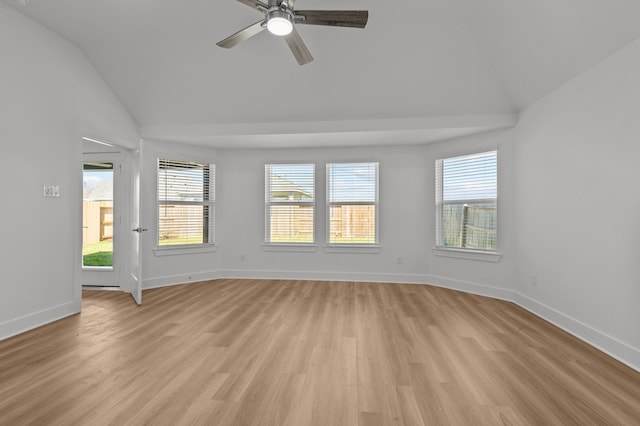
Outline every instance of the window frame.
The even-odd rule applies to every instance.
[[[500,176],[499,157],[500,159],[499,147],[495,147],[473,152],[454,155],[443,156],[435,160],[434,164],[435,168],[434,173],[435,180],[434,225],[434,245],[433,250],[435,255],[455,258],[496,262],[500,260],[501,256],[499,249],[499,180]],[[495,249],[448,246],[444,246],[444,232],[443,228],[444,224],[442,217],[445,204],[452,204],[444,202],[444,178],[443,174],[444,170],[442,165],[445,160],[491,153],[495,153],[496,175],[496,198],[473,198],[462,200],[455,200],[454,204],[476,203],[478,202],[495,201],[496,209],[496,223],[495,238],[496,244]]]
[[[305,251],[314,250],[317,245],[316,231],[317,227],[316,201],[317,197],[316,163],[308,162],[294,162],[280,163],[271,162],[264,165],[264,174],[265,178],[264,185],[264,195],[265,199],[264,212],[264,238],[263,247],[267,250],[280,251],[292,248],[296,250]],[[304,206],[311,207],[312,215],[312,241],[308,242],[284,241],[270,241],[271,237],[271,207],[275,205],[282,206]],[[312,166],[313,194],[313,198],[311,201],[291,200],[280,200],[274,201],[271,197],[271,166]]]
[[[216,235],[216,172],[217,166],[215,161],[186,159],[173,155],[169,154],[156,157],[156,189],[155,193],[156,199],[156,207],[155,211],[156,217],[156,230],[155,241],[153,250],[156,256],[163,256],[177,254],[183,254],[215,251],[217,246],[215,241]],[[161,217],[160,210],[162,205],[178,205],[207,206],[209,211],[208,218],[208,241],[201,243],[160,245],[160,221]],[[206,201],[203,193],[203,201],[194,201],[160,200],[160,169],[162,161],[173,163],[194,164],[204,166],[208,166],[209,180],[209,196]]]
[[[356,252],[361,249],[363,253],[374,252],[379,252],[380,244],[380,187],[379,183],[380,179],[380,161],[346,161],[342,162],[326,162],[326,208],[325,212],[326,216],[325,225],[325,251],[330,252]],[[375,200],[373,203],[364,201],[342,202],[331,202],[331,165],[343,165],[351,164],[357,165],[364,164],[371,164],[375,165]],[[331,242],[331,207],[335,205],[374,205],[375,222],[374,229],[375,234],[373,243],[353,243],[355,242],[339,243]]]

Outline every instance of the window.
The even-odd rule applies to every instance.
[[[373,245],[378,244],[378,162],[374,163],[339,163],[327,164],[328,234],[328,244],[363,245]]]
[[[215,165],[211,164],[163,159],[158,159],[158,246],[195,245],[214,244],[215,195]]]
[[[266,164],[265,169],[265,244],[314,244],[314,208],[315,204],[314,187],[315,164]]]
[[[493,151],[469,155],[436,160],[435,192],[436,196],[436,246],[440,248],[452,248],[489,251],[496,251],[497,209],[497,151]]]

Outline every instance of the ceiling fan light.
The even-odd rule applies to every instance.
[[[291,33],[293,29],[293,24],[291,18],[289,14],[283,11],[273,11],[269,13],[267,23],[267,27],[268,31],[275,35],[281,36],[285,36]]]

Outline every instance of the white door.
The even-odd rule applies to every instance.
[[[121,157],[118,153],[101,153],[83,154],[83,212],[82,221],[83,231],[82,252],[82,285],[86,287],[111,288],[120,288],[120,274],[123,257],[121,248],[126,235],[122,231],[122,199],[123,195]]]
[[[130,234],[131,238],[130,263],[130,277],[131,281],[130,286],[132,296],[137,304],[142,304],[142,266],[140,245],[146,229],[141,226],[140,219],[141,178],[142,170],[142,158],[143,142],[140,141],[139,149],[132,153],[132,171],[131,175],[132,179],[132,197],[131,204],[132,208],[131,215],[131,230]]]

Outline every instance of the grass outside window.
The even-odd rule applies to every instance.
[[[109,267],[113,266],[113,240],[103,240],[98,242],[85,244],[83,246],[83,266],[88,267]]]

